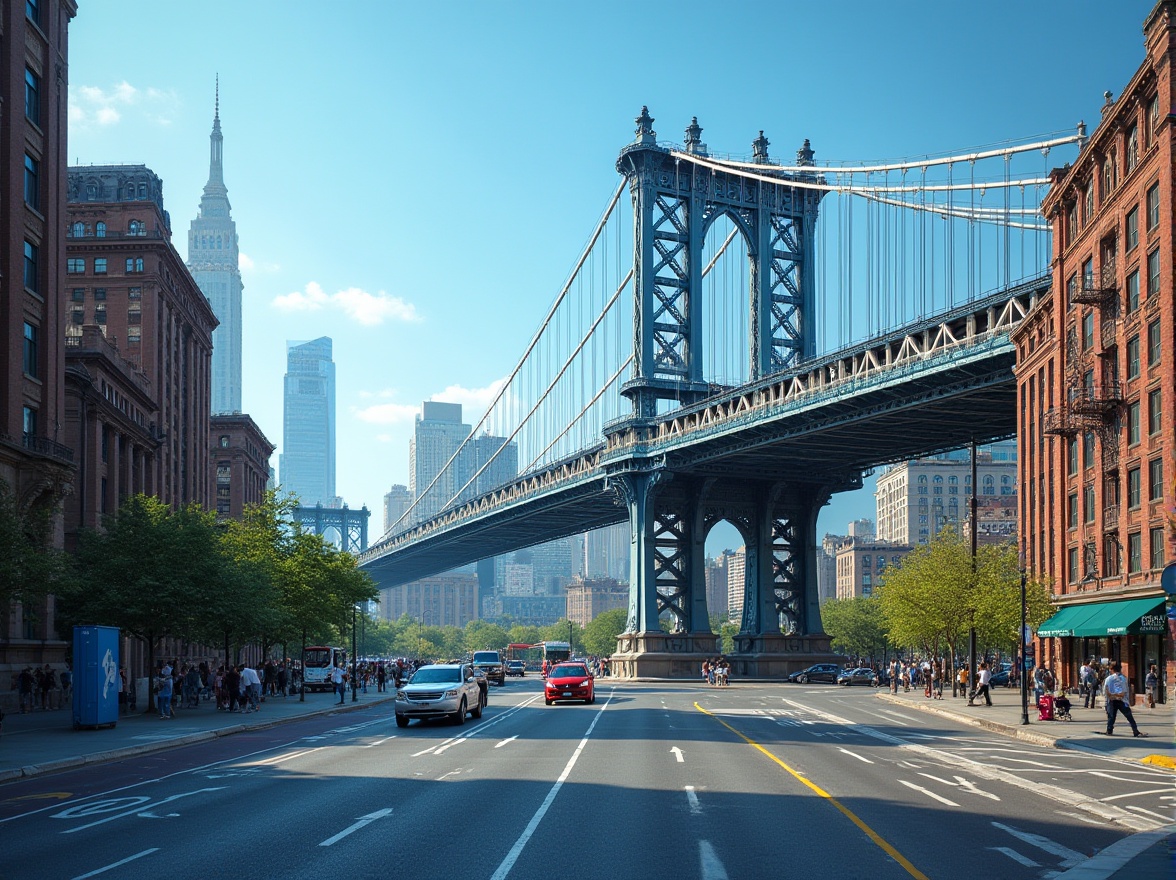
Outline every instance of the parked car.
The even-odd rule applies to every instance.
[[[474,651],[472,659],[473,664],[480,669],[485,672],[487,679],[499,685],[505,685],[505,663],[499,651]]]
[[[546,705],[550,706],[553,702],[567,700],[581,700],[588,704],[594,703],[594,677],[584,662],[563,662],[555,665],[549,671],[544,684],[544,695]]]
[[[525,677],[525,672],[526,666],[523,660],[508,660],[506,663],[505,675],[511,676]]]
[[[879,676],[873,669],[863,667],[853,669],[844,671],[836,677],[836,684],[844,686],[848,686],[859,684],[877,687],[879,683]]]
[[[837,680],[837,676],[842,672],[842,668],[837,664],[827,663],[813,664],[806,669],[790,674],[787,678],[788,682],[804,684],[812,682],[824,682],[833,683]]]
[[[467,713],[476,719],[481,717],[487,701],[485,685],[471,664],[437,664],[423,666],[416,671],[408,682],[397,689],[395,700],[395,719],[398,727],[407,727],[411,719],[448,718],[457,724],[464,724]]]

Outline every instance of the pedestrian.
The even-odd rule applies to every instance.
[[[1155,708],[1159,682],[1157,668],[1157,664],[1150,664],[1148,673],[1145,677],[1145,691],[1149,710]]]
[[[346,673],[340,664],[337,662],[331,671],[331,679],[333,687],[333,691],[339,695],[339,704],[345,703],[345,691]]]
[[[236,713],[243,710],[239,700],[241,678],[237,667],[231,664],[227,665],[223,681],[223,688],[227,711]]]
[[[52,700],[53,693],[57,688],[56,672],[49,664],[45,664],[42,676],[43,680],[42,701],[42,711],[53,709]]]
[[[967,665],[962,665],[958,672],[956,678],[960,688],[960,696],[964,698],[968,698],[969,671]]]
[[[1092,657],[1089,661],[1085,661],[1080,668],[1079,673],[1080,691],[1084,701],[1084,708],[1094,708],[1096,693],[1096,681],[1093,666],[1094,661]]]
[[[72,683],[72,672],[70,664],[67,663],[65,668],[61,674],[60,680],[62,692],[61,700],[63,706],[70,700]]]
[[[986,707],[990,707],[993,705],[990,697],[989,688],[991,677],[991,672],[988,667],[987,661],[982,661],[977,674],[978,685],[975,693],[969,701],[969,705],[973,705],[975,700],[982,696],[984,697]]]
[[[1121,672],[1121,664],[1118,660],[1111,664],[1111,674],[1107,676],[1103,684],[1107,719],[1106,735],[1112,735],[1117,715],[1121,712],[1129,723],[1132,729],[1134,737],[1147,737],[1146,733],[1140,731],[1134,718],[1130,707],[1127,702],[1129,694],[1127,681]]]
[[[127,673],[125,667],[119,667],[119,682],[118,701],[120,714],[126,714],[128,710]]]
[[[244,697],[242,701],[245,706],[244,714],[259,711],[262,684],[260,677],[255,669],[245,664],[241,664],[239,671],[241,676],[241,687]]]
[[[173,692],[172,668],[168,665],[163,666],[157,679],[157,695],[159,714],[160,719],[172,720],[173,716],[171,704]]]
[[[17,682],[20,714],[28,714],[32,712],[34,707],[34,690],[37,682],[31,667],[27,667],[19,673]]]

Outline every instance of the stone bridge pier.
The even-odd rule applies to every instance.
[[[744,543],[743,604],[735,650],[726,656],[736,677],[779,678],[815,663],[833,661],[828,638],[822,631],[816,583],[816,519],[832,492],[850,487],[843,482],[814,482],[803,477],[776,480],[676,475],[665,469],[615,474],[609,481],[628,508],[631,546],[630,591],[626,631],[619,637],[612,664],[613,675],[629,678],[698,678],[703,660],[720,655],[719,637],[711,632],[705,581],[705,538],[713,526],[725,519],[737,529]]]

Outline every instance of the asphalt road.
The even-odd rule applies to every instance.
[[[1098,756],[1040,748],[886,704],[867,689],[741,683],[728,689],[600,681],[596,705],[544,705],[536,678],[491,689],[490,704],[481,722],[394,725],[390,704],[344,715],[317,718],[125,761],[32,779],[0,788],[0,879],[54,878],[371,878],[533,880],[639,877],[660,880],[763,878],[1050,878],[1134,831],[1159,827],[1173,811],[1171,774]]]

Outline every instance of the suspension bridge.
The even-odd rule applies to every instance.
[[[880,464],[1013,435],[1017,429],[1011,332],[1049,287],[1050,229],[1040,213],[1053,151],[1081,148],[1085,129],[957,153],[870,164],[818,163],[807,139],[791,164],[775,163],[762,130],[745,157],[711,153],[692,119],[681,144],[658,142],[648,110],[642,107],[633,141],[622,149],[615,165],[622,178],[530,343],[465,442],[399,520],[359,560],[381,587],[398,585],[483,558],[623,521],[630,524],[631,564],[627,626],[614,657],[614,669],[629,676],[694,676],[700,659],[718,652],[706,607],[704,542],[709,529],[725,519],[740,532],[746,547],[745,602],[733,665],[742,675],[777,675],[829,656],[816,598],[816,515],[834,493],[860,487],[863,472]]]

